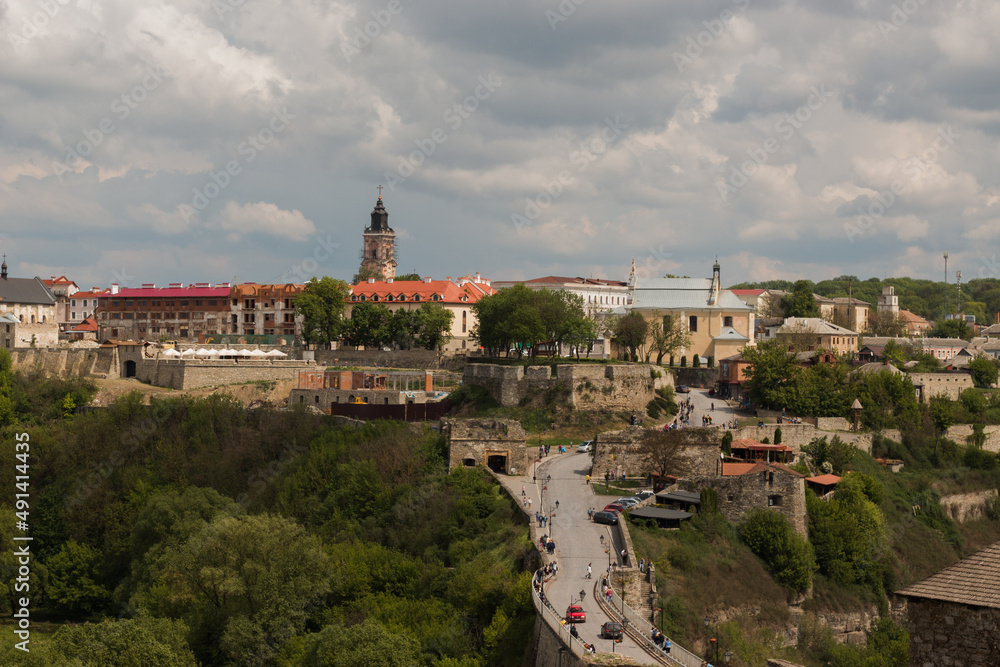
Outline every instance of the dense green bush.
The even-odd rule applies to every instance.
[[[739,530],[742,538],[777,582],[797,592],[804,592],[810,588],[816,564],[812,548],[805,538],[797,534],[785,516],[776,511],[754,508],[749,512],[745,521]]]

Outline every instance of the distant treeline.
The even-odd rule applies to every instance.
[[[914,279],[908,277],[880,279],[873,277],[863,281],[855,276],[841,276],[836,278],[815,283],[808,281],[814,293],[831,298],[851,296],[868,303],[875,308],[884,286],[893,286],[895,294],[899,297],[899,306],[929,320],[934,320],[945,314],[945,300],[947,294],[948,312],[958,312],[958,288],[951,275],[948,282]],[[993,323],[994,313],[1000,312],[1000,281],[996,278],[975,278],[961,284],[961,309],[963,313],[975,315],[977,323]],[[772,289],[792,291],[795,283],[786,279],[758,282],[747,282],[734,285],[728,289]]]

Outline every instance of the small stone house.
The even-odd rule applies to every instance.
[[[450,419],[442,426],[447,439],[449,455],[449,468],[483,465],[498,473],[513,475],[527,474],[529,464],[532,459],[527,453],[526,434],[517,420],[467,419]]]
[[[965,667],[995,667],[1000,664],[1000,541],[983,550],[944,569],[928,578],[897,592],[897,609],[901,614],[910,636],[910,667],[960,666]]]

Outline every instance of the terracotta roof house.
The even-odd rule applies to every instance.
[[[461,278],[456,282],[449,279],[435,280],[428,277],[420,281],[378,281],[371,279],[352,287],[345,316],[349,317],[354,303],[371,302],[385,305],[392,313],[399,309],[416,310],[425,303],[437,303],[453,313],[451,339],[445,344],[443,351],[455,354],[465,354],[478,348],[478,342],[470,336],[476,322],[472,305],[480,299],[495,292],[489,281]]]
[[[838,475],[831,474],[822,475],[806,478],[805,482],[809,488],[813,490],[818,496],[822,496],[834,489],[841,479]]]
[[[910,665],[962,665],[966,667],[994,667],[1000,664],[1000,541],[948,567],[935,574],[896,593],[897,598],[904,602],[905,624],[910,634]]]
[[[748,437],[732,441],[731,447],[732,455],[745,461],[768,461],[774,463],[784,463],[792,461],[794,457],[794,450],[786,445],[782,444],[763,444]]]
[[[776,333],[777,338],[810,350],[821,348],[841,354],[854,355],[858,349],[858,334],[854,331],[842,327],[820,318],[807,318],[794,317],[786,319],[784,324]]]

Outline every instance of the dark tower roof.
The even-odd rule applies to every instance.
[[[384,207],[380,196],[371,214],[371,225],[367,231],[374,232],[390,232],[392,231],[388,224],[388,214]]]

